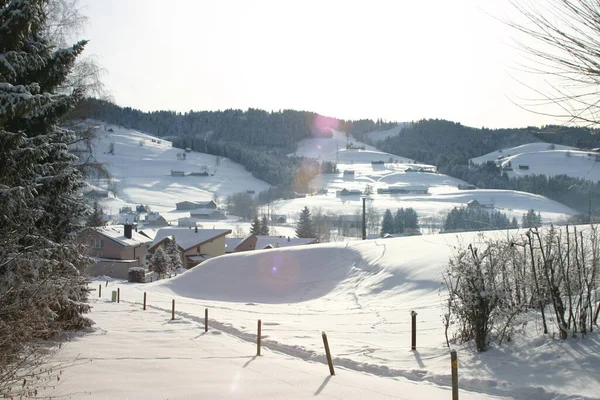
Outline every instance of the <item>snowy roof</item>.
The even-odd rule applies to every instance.
[[[257,240],[256,249],[262,249],[269,245],[276,247],[286,247],[302,245],[316,243],[317,239],[315,238],[290,238],[283,236],[271,236],[257,235]]]
[[[229,251],[233,251],[237,246],[241,244],[241,242],[245,240],[247,238],[226,238],[226,247]]]
[[[126,247],[134,246],[138,246],[141,244],[149,243],[152,241],[149,238],[132,229],[132,238],[130,239],[126,238],[124,234],[124,225],[111,225],[106,227],[96,228],[95,229],[98,233],[114,241],[120,245]]]
[[[232,232],[230,229],[198,229],[198,230],[187,228],[161,228],[157,232],[151,247],[155,246],[166,238],[174,236],[179,247],[186,250],[195,246],[212,240],[217,237],[226,235]]]
[[[154,240],[155,237],[157,232],[155,229],[147,228],[145,228],[138,231],[138,233],[147,237],[151,240]]]

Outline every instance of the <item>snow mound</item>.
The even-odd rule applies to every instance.
[[[439,288],[439,277],[442,265],[422,256],[417,257],[401,250],[407,247],[423,246],[429,243],[422,237],[383,239],[351,243],[335,243],[301,246],[297,248],[275,249],[234,254],[212,259],[173,279],[155,283],[156,289],[171,292],[179,296],[216,301],[265,303],[274,304],[303,302],[327,296],[342,295],[352,293],[363,296],[375,296],[389,291],[415,294],[434,291]],[[435,249],[438,253],[448,250],[442,245]]]

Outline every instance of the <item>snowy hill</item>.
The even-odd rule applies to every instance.
[[[196,152],[185,153],[185,160],[178,159],[177,154],[185,151],[171,147],[171,142],[137,131],[109,125],[103,125],[94,144],[96,159],[104,163],[116,182],[118,190],[118,200],[109,201],[104,205],[116,209],[125,205],[134,206],[138,204],[148,204],[156,211],[169,211],[175,208],[175,203],[182,201],[210,201],[215,194],[221,197],[247,190],[264,190],[270,186],[266,183],[255,178],[242,166],[227,159]],[[171,176],[171,171],[182,171],[187,174],[207,172],[209,176]],[[108,153],[110,143],[114,143],[114,155]],[[107,130],[112,128],[113,132]]]
[[[398,125],[390,129],[381,131],[375,131],[366,133],[365,135],[371,143],[376,143],[384,140],[390,137],[393,137],[398,135],[404,126],[408,125],[410,123],[399,123]]]
[[[257,319],[263,319],[263,346],[270,351],[260,359],[276,361],[279,353],[290,360],[323,362],[321,331],[327,331],[339,377],[348,376],[356,372],[368,373],[374,380],[356,382],[356,394],[342,397],[347,399],[361,398],[367,385],[387,387],[394,380],[419,382],[430,388],[449,388],[449,357],[440,316],[443,302],[440,297],[441,274],[448,259],[460,244],[477,243],[484,239],[475,233],[463,233],[316,245],[233,254],[213,259],[172,279],[148,284],[120,284],[122,300],[137,307],[126,307],[119,318],[129,325],[135,319],[136,332],[146,332],[147,338],[140,349],[154,352],[146,343],[163,337],[166,342],[174,342],[161,331],[177,328],[187,339],[178,342],[180,347],[205,347],[208,340],[213,348],[228,347],[231,336],[251,349],[242,350],[252,355]],[[492,396],[520,399],[558,399],[597,398],[600,385],[597,376],[600,365],[598,332],[583,339],[570,339],[565,342],[552,338],[558,328],[553,324],[549,335],[544,337],[537,317],[532,317],[528,325],[506,345],[478,354],[471,345],[457,346],[461,392],[466,396],[478,392],[477,399]],[[147,292],[152,312],[162,311],[165,321],[174,298],[177,305],[177,321],[171,325],[161,321],[143,324],[142,320],[156,320],[139,309],[143,292]],[[217,340],[197,333],[203,321],[203,308],[209,308],[211,332],[225,333]],[[410,351],[410,311],[417,311],[417,352]],[[107,362],[104,375],[126,367],[126,359],[117,357]],[[287,369],[286,381],[298,383],[307,372],[299,373],[301,363]],[[518,235],[517,231],[486,232],[485,237],[504,237]],[[406,398],[432,398],[407,387]],[[84,339],[71,352],[87,352]],[[337,388],[328,386],[325,393],[338,397]],[[214,393],[223,393],[227,385],[214,386]],[[186,372],[173,365],[173,374],[180,376]],[[269,396],[286,397],[286,388],[281,391]],[[242,397],[251,388],[241,385]],[[219,360],[211,360],[212,365],[224,366]],[[120,325],[116,324],[111,331],[120,332]],[[372,393],[369,398],[386,397]],[[74,389],[81,383],[73,379]],[[101,319],[107,308],[101,308]]]
[[[513,168],[505,171],[509,177],[515,177],[534,174],[551,176],[562,175],[594,181],[600,181],[600,167],[595,166],[597,153],[586,151],[581,151],[569,146],[557,145],[541,142],[522,145],[512,148],[497,151],[472,159],[473,163],[480,164],[489,161],[494,161],[504,168]]]
[[[321,193],[300,198],[275,201],[270,206],[271,213],[288,215],[288,224],[275,227],[277,235],[294,236],[295,218],[305,205],[313,210],[319,208],[328,213],[352,215],[362,210],[361,195],[339,196],[344,189],[365,192],[368,185],[373,192],[369,197],[368,206],[377,209],[381,215],[387,209],[394,210],[401,207],[413,207],[418,213],[425,233],[437,232],[443,223],[444,214],[454,207],[465,206],[468,201],[476,200],[519,219],[531,208],[540,212],[544,222],[560,222],[577,213],[570,208],[541,196],[520,192],[481,189],[465,191],[457,188],[465,182],[435,172],[435,166],[416,164],[410,160],[378,151],[374,148],[352,140],[356,148],[364,146],[365,150],[353,149],[346,150],[346,133],[333,131],[333,137],[303,140],[295,154],[322,160],[337,161],[338,173],[318,176],[309,184],[313,193]],[[94,148],[98,160],[105,163],[115,180],[118,189],[116,198],[103,199],[102,204],[106,212],[116,213],[120,207],[148,204],[174,225],[180,217],[188,217],[190,212],[174,211],[175,203],[182,201],[208,201],[216,195],[222,199],[228,195],[249,190],[256,193],[269,187],[266,183],[255,178],[240,165],[223,158],[196,152],[185,153],[186,159],[178,159],[177,154],[184,154],[181,149],[172,148],[170,142],[136,131],[103,124]],[[247,232],[250,222],[241,222],[234,216],[222,221],[207,221],[206,226],[222,229],[234,229],[237,224]],[[171,171],[206,172],[209,176],[171,176]],[[391,187],[407,189],[405,194],[379,194]],[[107,152],[114,142],[114,155]],[[101,182],[91,182],[104,189]]]

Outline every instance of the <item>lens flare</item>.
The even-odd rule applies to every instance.
[[[334,118],[317,115],[314,119],[313,124],[315,136],[322,137],[333,137],[333,130],[337,130],[339,126],[339,121]]]

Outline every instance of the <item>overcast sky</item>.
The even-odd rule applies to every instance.
[[[84,37],[90,40],[86,54],[93,54],[107,71],[104,81],[117,104],[147,111],[165,109],[178,111],[261,108],[267,110],[291,109],[306,110],[345,119],[363,118],[408,121],[424,118],[442,118],[477,127],[515,127],[558,122],[521,109],[522,98],[534,96],[519,80],[533,86],[543,84],[539,78],[520,72],[517,67],[523,57],[514,46],[515,32],[497,20],[517,17],[508,0],[405,0],[321,1],[183,0],[81,0],[89,20]]]

